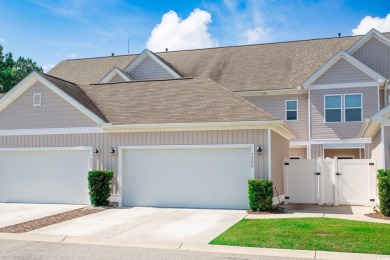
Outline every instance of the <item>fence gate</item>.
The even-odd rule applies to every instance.
[[[285,194],[286,203],[330,204],[339,205],[373,205],[377,197],[376,192],[376,169],[372,160],[366,159],[352,159],[348,160],[334,159],[320,159],[296,160],[284,159]]]

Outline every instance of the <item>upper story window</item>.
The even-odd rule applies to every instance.
[[[33,106],[41,106],[41,97],[42,97],[41,93],[34,93],[33,96]]]
[[[286,100],[285,103],[285,110],[286,115],[285,117],[287,121],[291,121],[298,120],[298,101],[296,100]]]
[[[345,105],[345,121],[347,122],[351,122],[362,121],[362,94],[345,94],[345,101],[344,99]]]
[[[341,101],[342,95],[327,95],[326,94],[324,104],[325,102],[325,122],[341,122],[341,117],[342,103]]]

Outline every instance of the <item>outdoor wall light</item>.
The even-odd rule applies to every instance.
[[[112,148],[111,147],[110,153],[111,155],[115,155],[116,153],[116,149]]]
[[[98,148],[96,148],[95,150],[94,148],[93,154],[95,155],[99,155],[99,151],[100,152]]]
[[[258,146],[256,149],[258,154],[260,155],[263,154],[263,147],[262,146]]]

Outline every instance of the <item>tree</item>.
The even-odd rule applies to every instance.
[[[3,47],[0,43],[0,92],[6,92],[17,84],[24,78],[33,71],[43,72],[42,67],[38,66],[35,62],[28,58],[20,57],[15,61],[11,52],[3,54]]]

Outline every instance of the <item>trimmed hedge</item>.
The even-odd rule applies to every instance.
[[[379,208],[381,213],[386,216],[390,216],[390,169],[386,169],[388,170],[378,170],[378,176],[377,174],[378,182],[379,203]]]
[[[256,211],[267,211],[272,209],[273,186],[273,182],[271,180],[267,180],[251,179],[252,180],[248,180],[248,186],[249,206],[249,210]]]
[[[109,199],[111,192],[111,185],[114,174],[112,171],[100,170],[97,170],[93,171],[89,171],[88,174],[88,185],[91,204],[94,206],[108,206],[109,204]]]

